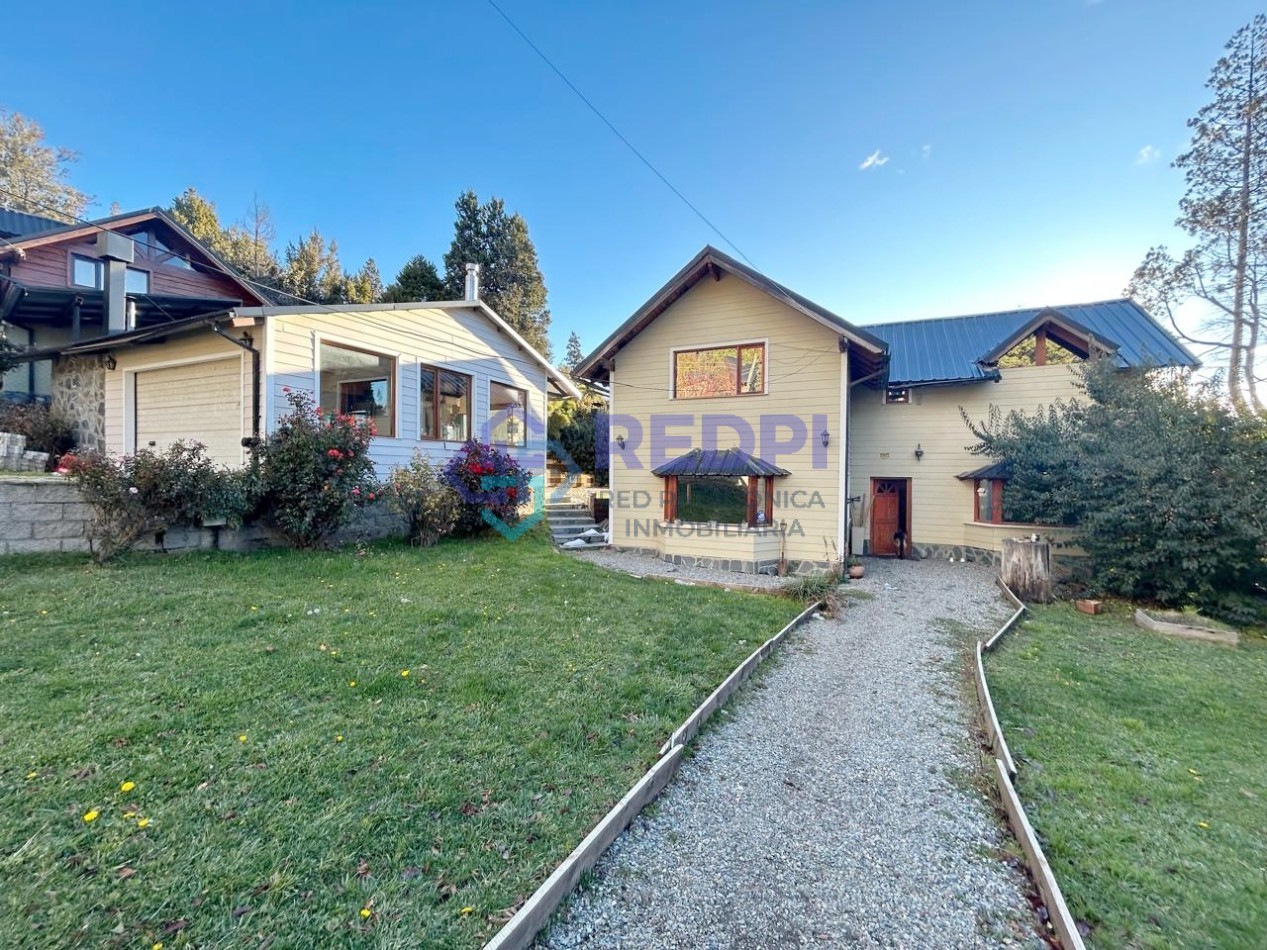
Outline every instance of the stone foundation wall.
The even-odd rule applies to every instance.
[[[929,559],[944,560],[953,559],[957,561],[980,562],[995,568],[1001,567],[1001,556],[999,552],[963,545],[921,544],[914,544],[912,548],[911,555],[913,559]]]
[[[105,369],[97,356],[80,357],[60,358],[55,362],[52,372],[52,395],[54,408],[71,421],[79,451],[105,451],[104,423],[105,401]]]

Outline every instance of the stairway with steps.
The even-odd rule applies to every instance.
[[[596,536],[584,537],[585,532],[591,530],[598,532],[602,531],[595,523],[588,508],[572,501],[546,503],[545,509],[546,518],[554,541],[557,545],[563,546],[576,539],[584,541],[587,547],[607,547],[604,536],[600,533]]]

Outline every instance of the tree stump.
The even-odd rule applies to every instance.
[[[1052,585],[1050,565],[1050,546],[1048,542],[1025,539],[1003,539],[1001,576],[1004,582],[1020,599],[1027,602],[1048,603],[1052,601]]]

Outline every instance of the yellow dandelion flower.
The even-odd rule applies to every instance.
[[[362,908],[359,913],[362,918],[370,918],[372,911],[368,908]]]
[[[124,781],[120,786],[120,791],[126,793],[130,792],[136,787],[134,781]]]
[[[86,823],[90,823],[96,820],[99,816],[99,810],[93,809],[85,813],[82,820]]]
[[[335,737],[335,741],[340,743],[343,741],[344,737],[341,735],[336,735]]]
[[[157,942],[152,945],[151,950],[163,950],[163,946],[164,946],[162,942]]]
[[[38,771],[32,771],[26,774],[26,779],[30,780],[38,777],[39,774]]]
[[[128,811],[123,814],[123,819],[129,820],[135,817],[137,813],[134,811]]]
[[[471,914],[475,908],[471,906],[467,906],[462,908],[460,912],[463,916]]]
[[[240,734],[238,737],[239,742],[245,743],[247,740],[247,734]]]
[[[140,818],[137,822],[137,828],[143,829],[149,826],[151,822],[149,818]]]
[[[1198,822],[1198,826],[1203,829],[1207,829],[1211,826],[1207,822],[1203,821]]]
[[[410,674],[410,669],[406,669],[401,671],[400,675],[402,676],[400,677],[408,677]]]
[[[356,680],[350,680],[348,684],[350,688],[355,688],[356,684]]]

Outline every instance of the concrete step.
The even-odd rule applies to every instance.
[[[578,536],[591,529],[600,530],[596,525],[592,523],[567,526],[550,526],[552,536],[557,540],[561,538],[565,540]]]
[[[589,524],[593,523],[593,519],[587,512],[579,512],[574,514],[562,515],[557,514],[551,515],[547,515],[547,521],[553,525],[562,525]]]

